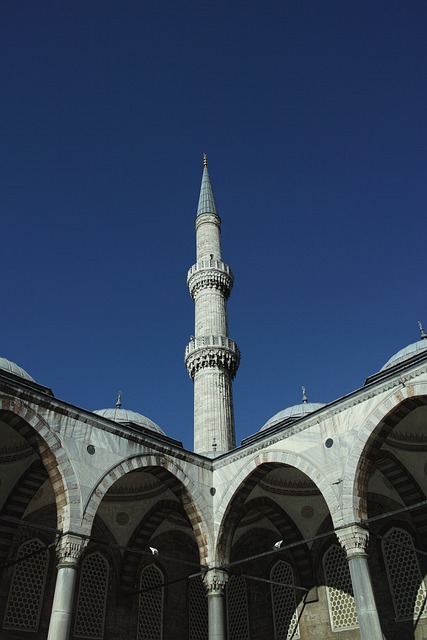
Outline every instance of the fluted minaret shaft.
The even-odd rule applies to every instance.
[[[187,345],[185,357],[187,369],[194,382],[194,450],[199,453],[215,452],[219,454],[235,447],[233,398],[232,397],[232,381],[239,365],[240,354],[237,346],[228,336],[228,327],[226,303],[233,284],[233,276],[229,267],[222,261],[220,237],[221,221],[217,211],[205,158],[204,168],[196,224],[196,264],[191,267],[188,273],[187,281],[190,293],[195,303],[195,335]]]

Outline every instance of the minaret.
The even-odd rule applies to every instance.
[[[214,453],[219,454],[235,448],[234,416],[232,392],[232,381],[239,367],[240,353],[238,347],[228,336],[228,328],[226,304],[233,284],[233,277],[230,267],[222,261],[220,238],[221,221],[217,209],[208,171],[206,154],[204,156],[204,164],[200,195],[196,219],[196,263],[188,271],[187,282],[190,294],[195,302],[195,332],[186,348],[185,361],[187,369],[194,382],[194,450],[198,453]]]

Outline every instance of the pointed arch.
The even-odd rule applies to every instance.
[[[371,472],[373,457],[394,427],[404,418],[417,408],[427,405],[427,383],[414,383],[403,385],[396,389],[375,408],[361,426],[358,435],[354,438],[352,447],[348,456],[345,475],[342,490],[342,514],[335,522],[335,526],[342,526],[347,523],[367,517],[367,484]]]
[[[24,438],[39,455],[47,472],[53,488],[57,510],[57,526],[59,530],[65,530],[71,528],[71,523],[75,524],[80,520],[81,512],[81,497],[75,473],[73,466],[58,437],[50,428],[47,422],[25,403],[20,399],[2,395],[0,399],[0,417]]]
[[[298,456],[282,450],[269,450],[253,456],[233,479],[229,484],[218,508],[218,518],[220,522],[217,545],[218,562],[228,562],[231,548],[231,542],[241,508],[252,490],[264,476],[272,470],[285,465],[299,470],[313,482],[323,497],[331,515],[339,513],[340,506],[332,487],[320,471],[302,455]]]
[[[101,501],[109,489],[118,479],[131,472],[140,470],[151,474],[161,481],[175,494],[185,511],[197,541],[201,563],[207,557],[210,538],[210,534],[208,525],[209,519],[209,513],[204,499],[197,487],[175,460],[166,457],[162,454],[138,454],[123,461],[106,471],[93,489],[84,508],[83,523],[89,534],[93,522],[93,518]]]

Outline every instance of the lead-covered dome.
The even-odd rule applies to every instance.
[[[406,360],[427,350],[427,337],[420,322],[419,324],[421,332],[421,338],[420,340],[409,345],[399,351],[390,358],[384,365],[380,370],[383,371],[392,367]]]
[[[36,382],[27,372],[15,363],[5,358],[0,357],[0,369],[8,372],[27,380],[32,382]]]
[[[260,432],[286,419],[297,419],[305,416],[325,406],[325,404],[323,403],[303,402],[305,403],[298,404],[288,407],[281,411],[276,414],[268,420],[260,430]]]
[[[118,423],[133,423],[141,426],[158,433],[165,435],[164,431],[155,423],[147,417],[137,412],[121,408],[121,404],[118,400],[117,407],[97,410],[96,409],[93,413]]]

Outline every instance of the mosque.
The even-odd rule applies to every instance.
[[[421,339],[398,352],[360,388],[326,405],[306,401],[277,413],[257,432],[235,446],[232,383],[239,366],[240,351],[228,332],[227,303],[233,284],[233,273],[222,257],[220,237],[221,224],[205,158],[196,222],[196,259],[186,278],[195,306],[195,329],[185,351],[185,363],[194,385],[194,451],[187,450],[149,418],[123,407],[119,396],[115,407],[91,412],[61,400],[12,361],[0,357],[0,567],[0,639],[69,640],[79,639],[136,640],[381,640],[426,639],[427,500],[427,337],[421,327]]]

